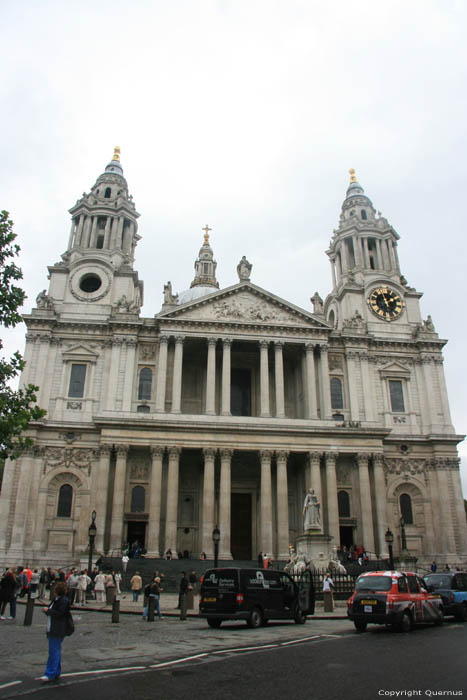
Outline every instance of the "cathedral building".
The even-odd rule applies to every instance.
[[[289,547],[303,532],[303,505],[306,492],[312,486],[320,504],[319,530],[337,546],[362,545],[369,553],[387,557],[386,531],[392,530],[396,556],[403,546],[421,562],[456,563],[467,560],[467,532],[456,447],[461,438],[452,427],[443,367],[443,346],[430,317],[421,319],[420,292],[408,284],[401,271],[397,249],[399,235],[375,208],[351,170],[350,182],[327,253],[331,264],[332,288],[325,301],[315,292],[310,308],[305,310],[255,284],[250,262],[244,256],[237,265],[238,283],[221,290],[216,277],[216,263],[206,226],[190,288],[177,294],[169,281],[164,287],[162,308],[154,317],[142,317],[143,285],[135,268],[139,216],[123,174],[119,149],[89,192],[70,209],[71,225],[66,252],[49,269],[49,287],[37,296],[36,307],[25,318],[27,329],[23,382],[39,385],[38,402],[48,415],[28,429],[35,445],[17,460],[6,463],[1,496],[0,562],[4,563],[70,564],[86,557],[91,514],[96,511],[97,552],[120,554],[122,543],[139,541],[150,556],[159,557],[169,550],[213,557],[213,528],[220,530],[219,558],[248,561],[264,551],[276,559],[288,559]]]

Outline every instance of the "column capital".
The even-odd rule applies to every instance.
[[[110,455],[112,451],[112,445],[103,444],[98,447],[99,456],[110,456]]]
[[[355,460],[359,468],[364,467],[368,467],[369,460],[371,455],[368,453],[357,453]]]
[[[276,461],[277,463],[281,462],[285,462],[286,463],[288,458],[289,452],[287,451],[276,451]]]
[[[161,446],[155,445],[151,446],[150,447],[150,452],[153,459],[156,458],[162,458],[165,450],[165,448]]]
[[[169,458],[177,458],[180,456],[181,450],[182,448],[178,446],[170,446],[168,449]]]
[[[207,448],[203,448],[203,452],[205,460],[210,459],[215,459],[216,454],[217,450],[214,448],[209,447]]]
[[[183,344],[185,339],[185,336],[183,335],[179,335],[175,336],[175,343],[178,345]]]
[[[316,343],[311,342],[307,342],[304,344],[305,350],[308,353],[313,353],[316,346]]]
[[[208,336],[207,341],[208,346],[216,346],[217,344],[218,338],[213,337],[209,337]]]
[[[340,454],[336,451],[330,451],[325,453],[326,464],[333,462],[335,466],[335,464]]]
[[[223,346],[226,347],[230,347],[232,343],[232,338],[228,337],[224,337],[223,339],[222,337]]]
[[[382,453],[373,453],[373,462],[375,467],[381,467],[381,469],[384,465],[384,457]]]
[[[159,344],[168,344],[169,340],[169,336],[167,335],[160,335],[158,341],[159,339]]]
[[[260,453],[260,459],[261,463],[269,461],[270,462],[272,458],[272,451],[268,450],[261,450]]]
[[[128,444],[117,444],[115,446],[118,458],[120,456],[125,456],[129,453],[130,445]]]
[[[220,450],[221,459],[225,460],[229,459],[230,460],[231,459],[233,455],[233,450],[231,449],[225,448]]]
[[[269,341],[265,339],[261,339],[259,342],[261,349],[268,349],[269,345]]]
[[[282,350],[285,344],[285,341],[281,340],[276,340],[278,341],[274,341],[274,346],[276,350]]]
[[[329,348],[328,344],[325,343],[319,344],[320,352],[323,353],[328,353]]]
[[[310,463],[320,463],[321,455],[321,453],[320,452],[310,451],[308,454],[309,459]]]

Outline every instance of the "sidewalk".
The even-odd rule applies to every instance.
[[[346,601],[336,601],[333,613],[323,612],[323,601],[317,601],[315,609],[315,614],[309,617],[312,619],[319,619],[323,620],[332,619],[347,619],[347,608]],[[140,595],[137,603],[133,602],[131,591],[123,591],[120,596],[120,613],[125,614],[142,615],[143,607],[143,595]],[[179,617],[179,610],[177,609],[178,599],[178,594],[174,593],[162,593],[160,600],[161,611],[164,617]],[[83,611],[87,610],[95,612],[112,613],[112,605],[105,605],[94,600],[88,600],[85,606],[73,606],[71,610],[78,611]],[[198,617],[199,601],[199,594],[195,594],[194,599],[194,605],[193,609],[188,609],[188,616],[193,617]],[[35,605],[42,607],[49,604],[49,599],[42,601],[36,601]],[[25,599],[18,599],[18,605],[25,603]]]

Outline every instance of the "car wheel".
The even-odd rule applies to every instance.
[[[399,631],[405,633],[409,633],[412,629],[412,622],[410,614],[408,612],[404,612],[399,623]]]
[[[354,621],[354,625],[357,631],[362,633],[366,631],[367,627],[367,623],[362,621]]]
[[[461,622],[467,622],[467,604],[463,604],[459,612],[456,616],[456,619]]]
[[[207,621],[209,626],[213,628],[218,628],[221,626],[222,620],[218,619],[208,618]]]
[[[307,618],[306,614],[301,608],[297,607],[294,614],[294,619],[296,624],[305,624],[306,622],[306,618]]]
[[[249,617],[247,621],[248,626],[252,628],[258,628],[262,625],[263,617],[261,610],[258,608],[254,608],[251,612]]]

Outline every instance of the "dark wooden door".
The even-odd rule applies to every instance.
[[[252,520],[252,505],[251,494],[239,493],[232,493],[231,498],[231,550],[233,558],[237,560],[252,560],[252,544],[251,540]]]

